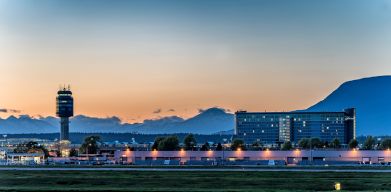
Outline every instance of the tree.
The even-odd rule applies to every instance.
[[[193,134],[190,134],[186,136],[183,143],[185,144],[185,150],[194,150],[194,148],[197,144],[197,142]]]
[[[299,147],[300,147],[304,149],[309,149],[310,147],[310,139],[308,138],[304,138],[300,139],[298,143]]]
[[[156,137],[154,143],[151,148],[153,149],[151,150],[158,150],[158,146],[161,141],[165,139],[164,137]]]
[[[234,139],[231,144],[231,148],[232,150],[236,150],[240,149],[241,150],[245,150],[245,148],[244,141],[240,139]]]
[[[207,142],[204,144],[203,144],[200,150],[203,151],[208,151],[210,147],[209,143]]]
[[[325,148],[329,148],[330,146],[328,141],[326,141],[325,140],[324,145]]]
[[[170,136],[166,137],[162,140],[159,142],[158,146],[158,150],[167,151],[171,151],[178,150],[179,146],[179,140],[177,136]]]
[[[375,143],[375,139],[371,136],[368,136],[364,143],[363,148],[365,150],[372,150]]]
[[[322,148],[323,146],[323,145],[322,141],[318,138],[311,138],[310,142],[311,141],[310,145],[311,144],[310,148]]]
[[[257,141],[255,141],[252,145],[252,150],[259,150],[262,146],[261,142]]]
[[[85,138],[84,141],[79,150],[81,152],[79,153],[91,154],[95,154],[97,153],[99,149],[99,145],[100,141],[101,141],[100,136],[89,136]]]
[[[384,139],[381,143],[381,149],[385,150],[386,149],[391,149],[391,139]]]
[[[45,156],[45,158],[49,156],[49,152],[48,151],[44,146],[37,143],[38,142],[31,141],[26,143],[20,144],[18,144],[16,148],[14,150],[15,153],[43,153]]]
[[[283,150],[291,150],[292,148],[292,143],[289,141],[285,141],[287,142],[284,142],[281,148]]]
[[[331,141],[330,146],[335,149],[340,148],[340,141],[336,138],[335,138]]]
[[[72,148],[69,153],[69,156],[72,157],[77,157],[78,155],[78,151],[74,148]]]
[[[351,139],[348,144],[349,148],[352,149],[359,147],[358,146],[358,141],[355,139]]]
[[[222,151],[223,149],[222,144],[220,143],[218,143],[216,149],[216,151]]]

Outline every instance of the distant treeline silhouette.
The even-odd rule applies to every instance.
[[[188,134],[184,133],[176,134],[146,134],[124,133],[70,133],[70,139],[72,143],[77,144],[82,143],[85,137],[93,135],[100,135],[102,142],[112,142],[116,141],[123,142],[131,142],[133,137],[137,143],[143,143],[154,142],[156,137],[163,137],[172,135],[176,135],[179,139],[181,143]],[[60,139],[60,133],[43,133],[41,134],[8,134],[7,137],[8,139],[13,138],[33,138],[51,140]],[[194,135],[198,143],[213,142],[217,143],[219,142],[223,142],[223,139],[231,140],[232,135],[206,135],[194,134]]]

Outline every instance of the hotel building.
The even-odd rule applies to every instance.
[[[311,138],[316,137],[325,142],[330,142],[336,138],[343,144],[347,144],[351,139],[355,138],[356,122],[356,113],[354,108],[350,108],[340,112],[255,112],[239,111],[235,113],[235,138],[243,139],[245,143],[250,144],[257,142],[264,144],[274,144],[283,143],[290,140],[293,143],[297,143],[303,138]]]

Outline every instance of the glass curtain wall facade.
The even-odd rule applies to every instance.
[[[242,139],[248,144],[259,142],[263,144],[275,144],[282,143],[286,141],[290,141],[296,143],[301,139],[315,137],[319,138],[323,141],[331,142],[333,139],[337,138],[341,143],[346,144],[352,139],[355,138],[355,108],[345,109],[343,112],[263,112],[253,112],[239,111],[235,113],[235,137]]]

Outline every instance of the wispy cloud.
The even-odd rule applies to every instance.
[[[4,108],[0,108],[0,113],[20,113],[21,111],[20,110],[10,109]]]
[[[232,111],[230,109],[226,109],[221,107],[216,106],[214,107],[204,109],[200,108],[198,109],[198,113],[202,113],[208,110],[209,109],[216,108],[214,109],[219,109],[227,113],[230,113]]]
[[[162,112],[162,109],[158,108],[160,109],[156,109],[155,111],[153,111],[154,114],[158,114]]]

